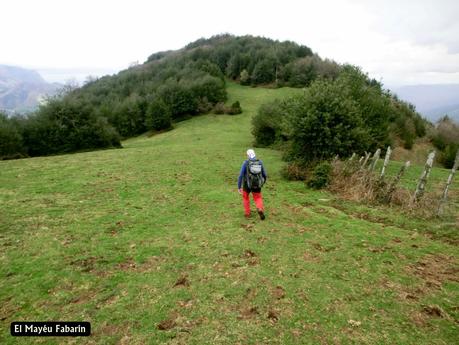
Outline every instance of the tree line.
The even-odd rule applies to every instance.
[[[317,78],[335,79],[339,72],[339,66],[334,62],[321,59],[307,47],[291,42],[281,42],[259,37],[245,36],[218,35],[208,39],[200,39],[177,51],[161,52],[151,55],[144,64],[133,66],[115,75],[89,80],[81,88],[69,89],[50,99],[36,111],[28,116],[8,118],[4,115],[0,115],[0,159],[55,154],[110,147],[121,147],[121,140],[152,130],[158,131],[170,129],[173,122],[191,116],[208,112],[236,114],[242,111],[238,102],[229,107],[223,105],[227,98],[225,83],[226,77],[246,85],[265,85],[305,87]]]

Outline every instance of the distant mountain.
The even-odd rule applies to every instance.
[[[393,90],[400,98],[415,105],[417,110],[428,119],[434,122],[446,114],[457,122],[459,122],[459,84],[438,84],[436,85],[418,85],[404,86]]]
[[[35,71],[14,66],[0,65],[0,110],[6,111],[7,113],[33,111],[46,96],[55,94],[62,86],[61,84],[53,83],[52,84],[48,83],[41,77],[39,73]]]

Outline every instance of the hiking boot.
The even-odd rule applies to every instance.
[[[250,217],[250,214],[246,214],[243,216],[247,219],[251,218]]]
[[[261,220],[264,220],[265,219],[265,215],[263,211],[264,210],[257,209],[257,211],[259,215]]]

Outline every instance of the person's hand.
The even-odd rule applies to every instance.
[[[238,190],[239,194],[242,194],[242,188],[239,188]]]

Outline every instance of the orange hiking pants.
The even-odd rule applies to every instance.
[[[246,216],[250,215],[250,200],[249,195],[250,193],[243,190],[242,196],[243,198],[243,203],[245,214]],[[257,209],[264,211],[263,202],[261,192],[252,192],[252,195]]]

